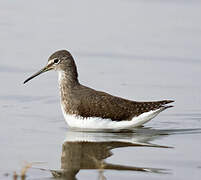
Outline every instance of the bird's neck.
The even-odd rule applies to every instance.
[[[67,72],[69,73],[63,72],[65,71],[60,71],[59,74],[59,79],[58,77],[59,85],[60,94],[62,110],[64,114],[68,113],[69,114],[73,114],[75,113],[72,107],[73,103],[73,96],[74,90],[78,88],[80,84],[79,83],[77,76],[77,75]]]
[[[67,72],[63,71],[59,71],[59,78],[58,78],[60,90],[67,91],[65,92],[69,91],[73,90],[72,89],[78,85],[79,85],[78,77],[77,72],[69,71]]]

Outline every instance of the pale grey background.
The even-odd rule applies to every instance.
[[[152,127],[156,129],[166,129],[201,128],[201,85],[200,81],[201,73],[201,25],[200,21],[201,13],[201,1],[197,0],[173,0],[169,1],[155,0],[104,0],[100,1],[88,0],[83,1],[65,0],[56,1],[52,0],[34,1],[20,0],[16,1],[0,0],[0,104],[0,175],[20,170],[24,161],[37,161],[48,162],[41,167],[54,168],[59,168],[61,148],[67,129],[60,109],[56,73],[52,72],[42,75],[25,86],[21,83],[30,75],[41,68],[47,61],[48,56],[55,51],[61,49],[67,49],[71,51],[77,63],[81,82],[96,89],[103,90],[116,95],[135,100],[150,100],[171,99],[176,100],[175,107],[165,112],[146,125],[146,127]],[[151,142],[176,147],[170,150],[141,148],[142,149],[128,148],[114,150],[115,155],[107,161],[121,164],[139,166],[158,167],[171,169],[172,174],[168,175],[144,174],[145,173],[108,171],[104,174],[109,179],[197,179],[201,178],[200,140],[201,134],[186,134],[167,137]],[[81,171],[77,177],[81,179],[97,178],[97,171]],[[36,177],[43,176],[52,177],[48,175],[38,172],[30,172],[30,176]]]

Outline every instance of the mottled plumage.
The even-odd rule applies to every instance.
[[[79,115],[83,117],[100,117],[110,119],[117,121],[126,120],[130,120],[135,116],[137,116],[145,112],[147,112],[151,110],[155,110],[165,106],[162,106],[169,103],[173,101],[170,101],[166,100],[162,101],[148,102],[139,102],[127,100],[122,98],[113,96],[109,94],[102,92],[83,86],[79,84],[72,89],[72,92],[70,92],[66,88],[61,85],[61,94],[62,102],[67,105],[65,107],[65,111],[70,114],[75,114]],[[67,96],[67,92],[69,92],[69,93]]]
[[[131,121],[135,117],[137,117],[147,112],[151,112],[156,113],[150,119],[154,117],[160,112],[167,108],[171,107],[173,106],[165,106],[165,105],[174,101],[168,100],[149,102],[139,102],[133,101],[110,95],[110,94],[92,89],[88,87],[84,86],[79,83],[77,70],[75,62],[72,56],[69,52],[65,50],[61,50],[56,52],[49,57],[47,66],[43,69],[26,80],[25,83],[34,77],[44,72],[54,69],[59,72],[59,85],[61,98],[61,102],[62,108],[64,115],[74,115],[82,118],[85,122],[85,118],[94,117],[98,117],[104,119],[108,119],[119,122],[122,121]],[[69,121],[66,119],[67,123]]]

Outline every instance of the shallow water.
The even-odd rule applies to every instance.
[[[68,174],[69,178],[88,179],[149,179],[200,179],[201,175],[200,141],[201,115],[201,85],[200,81],[201,73],[201,26],[200,21],[201,13],[200,9],[201,1],[170,1],[164,2],[159,0],[141,1],[112,1],[62,1],[58,2],[49,0],[41,1],[29,1],[21,0],[17,2],[0,0],[0,70],[1,77],[0,100],[0,160],[0,179],[11,179],[14,171],[19,174],[26,163],[38,162],[27,173],[27,179],[51,179],[53,174],[59,176]],[[57,77],[55,72],[50,72],[35,79],[26,85],[21,84],[27,77],[42,67],[46,62],[49,55],[56,50],[66,48],[72,52],[77,64],[81,83],[99,90],[103,90],[115,95],[135,100],[150,100],[175,99],[174,107],[165,111],[148,123],[142,128],[136,129],[132,132],[116,133],[106,133],[74,132],[69,130],[61,113],[58,93]]]

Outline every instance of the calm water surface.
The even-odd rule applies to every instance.
[[[201,142],[201,85],[200,81],[201,73],[201,26],[200,22],[201,12],[201,1],[162,1],[158,0],[142,1],[121,1],[90,1],[63,1],[57,2],[52,0],[38,1],[27,1],[23,0],[15,1],[0,0],[0,70],[1,79],[0,96],[0,179],[11,179],[14,171],[19,174],[27,162],[34,165],[27,171],[27,179],[50,179],[54,177],[66,179],[150,179],[188,179],[197,180],[201,178],[201,160],[200,156]],[[174,107],[165,111],[142,128],[134,129],[133,132],[113,133],[76,132],[69,130],[64,120],[60,109],[59,96],[56,73],[52,72],[42,75],[26,85],[21,84],[29,75],[38,70],[46,63],[49,55],[56,50],[65,48],[71,51],[77,63],[81,83],[99,90],[103,90],[115,95],[135,100],[150,100],[175,99]]]

